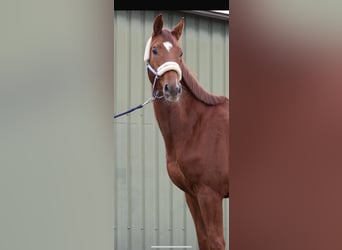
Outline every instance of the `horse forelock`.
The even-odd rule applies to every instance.
[[[228,101],[228,97],[221,95],[215,95],[208,92],[201,86],[196,78],[191,72],[187,66],[183,63],[182,62],[181,67],[183,74],[182,83],[186,85],[194,96],[200,101],[208,105],[216,105],[221,104]]]

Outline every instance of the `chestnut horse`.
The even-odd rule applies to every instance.
[[[152,85],[153,105],[155,116],[165,143],[166,151],[167,170],[170,178],[175,185],[185,192],[185,197],[195,225],[198,243],[200,250],[224,250],[226,245],[224,237],[223,216],[223,199],[228,198],[229,190],[229,181],[228,177],[229,171],[228,159],[229,147],[229,114],[228,110],[229,104],[227,97],[210,94],[203,88],[182,60],[182,50],[179,44],[184,25],[184,18],[171,30],[163,28],[163,19],[161,14],[154,19],[152,37],[147,41],[144,58],[147,65],[148,76]]]

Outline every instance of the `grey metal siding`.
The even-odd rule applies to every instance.
[[[185,203],[184,194],[170,180],[166,171],[164,143],[154,117],[151,104],[130,114],[114,120],[115,192],[115,249],[119,250],[126,249],[151,249],[151,245],[188,245],[197,250],[196,236],[191,216]],[[150,84],[147,78],[143,57],[146,41],[151,36],[153,19],[160,12],[150,11],[114,11],[114,112],[118,113],[142,103],[151,96]],[[189,14],[178,11],[164,11],[164,26],[171,28],[184,16],[185,20],[185,27],[181,42],[184,53],[184,61],[198,78],[203,87],[213,93],[229,95],[228,82],[228,22]],[[226,238],[228,242],[228,199],[224,203],[225,228]]]

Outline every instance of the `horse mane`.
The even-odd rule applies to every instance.
[[[192,94],[200,101],[208,105],[216,105],[221,104],[228,101],[228,97],[221,95],[215,95],[208,92],[201,86],[196,78],[191,72],[189,68],[183,63],[181,63],[180,66],[182,70],[182,81],[181,79],[182,84],[186,85]]]

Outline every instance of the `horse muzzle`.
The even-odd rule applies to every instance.
[[[177,102],[179,99],[182,93],[182,87],[180,83],[178,82],[174,83],[165,83],[163,87],[163,92],[165,100],[172,102]]]

